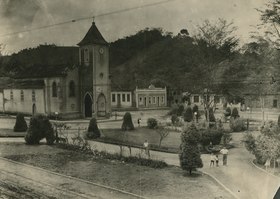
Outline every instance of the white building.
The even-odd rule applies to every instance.
[[[141,89],[136,88],[135,92],[136,102],[136,108],[153,108],[166,107],[167,105],[167,91],[166,87],[164,88],[156,88],[155,86],[151,85],[147,88]]]
[[[132,96],[132,92],[130,91],[112,91],[111,94],[111,104],[112,108],[128,108],[132,107],[132,100],[133,100]]]

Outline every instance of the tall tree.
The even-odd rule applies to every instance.
[[[203,82],[200,82],[203,90],[204,100],[204,107],[209,119],[209,110],[215,106],[215,102],[214,99],[210,100],[209,96],[211,92],[216,92],[218,84],[217,80],[221,78],[221,74],[217,73],[220,64],[225,61],[231,58],[236,52],[239,40],[234,34],[236,28],[233,23],[229,23],[223,19],[219,19],[215,22],[210,22],[209,20],[205,20],[202,24],[197,26],[197,33],[193,36],[195,42],[197,46],[197,54],[198,64],[197,68],[203,78]]]
[[[269,25],[265,27],[268,29],[266,30],[265,34],[269,36],[270,40],[274,42],[275,47],[278,49],[280,49],[280,0],[273,0],[266,4],[266,8],[263,10],[258,9],[261,15],[261,19],[264,23],[261,25]]]

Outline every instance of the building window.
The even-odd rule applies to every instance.
[[[57,86],[56,82],[53,82],[52,85],[52,97],[57,97]]]
[[[214,103],[220,103],[220,97],[218,96],[214,96]]]
[[[125,94],[122,94],[122,102],[125,102]]]
[[[112,102],[116,102],[116,99],[115,94],[112,94]]]
[[[32,90],[32,102],[35,102],[36,101],[36,97],[35,92],[36,91]]]
[[[121,95],[119,94],[117,94],[117,103],[119,104],[121,99]]]
[[[277,100],[273,100],[273,108],[277,108]]]
[[[208,95],[204,96],[204,101],[210,102],[208,101],[210,101],[210,97],[211,96]]]
[[[10,90],[10,100],[13,100],[13,92],[14,91]]]
[[[149,104],[151,104],[151,97],[149,97]]]
[[[127,102],[130,102],[130,94],[127,94]]]
[[[162,103],[164,103],[164,97],[162,97],[161,100]]]
[[[102,79],[104,75],[105,74],[101,73],[99,75],[100,79]]]
[[[89,52],[87,48],[85,49],[84,50],[84,58],[86,63],[90,62],[89,61]]]
[[[24,101],[24,91],[22,89],[20,93],[21,99],[21,101]]]
[[[139,97],[139,102],[142,102],[142,97]]]
[[[156,102],[156,97],[153,97],[153,104],[157,103]]]
[[[75,97],[75,82],[74,81],[70,81],[69,86],[69,97]]]
[[[193,97],[194,103],[198,103],[199,101],[199,96],[195,96]]]

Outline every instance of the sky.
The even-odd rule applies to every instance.
[[[148,4],[167,0],[0,0],[0,43],[5,46],[2,54],[10,54],[26,48],[35,47],[41,44],[55,44],[61,46],[74,46],[80,42],[90,27],[92,22],[91,18],[84,20],[44,29],[23,33],[11,34],[7,36],[2,36],[8,34],[50,25],[83,17],[89,17],[128,8],[139,7]],[[206,18],[214,22],[219,18],[223,18],[233,23],[238,29],[236,33],[243,43],[249,41],[251,32],[256,30],[255,26],[260,23],[260,15],[255,8],[264,8],[266,3],[270,0],[172,0],[165,3],[136,9],[125,12],[110,15],[95,17],[95,23],[103,36],[109,42],[131,35],[145,28],[161,28],[166,31],[171,32],[176,36],[181,29],[187,29],[192,35],[197,24],[201,24]]]

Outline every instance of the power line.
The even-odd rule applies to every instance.
[[[128,8],[118,10],[110,12],[100,14],[92,16],[83,17],[66,21],[61,22],[54,24],[52,24],[35,28],[33,28],[25,30],[13,32],[8,33],[0,35],[0,37],[4,37],[18,34],[23,33],[35,31],[49,28],[59,26],[70,23],[74,23],[80,21],[86,20],[99,17],[103,17],[106,16],[120,13],[143,8],[148,7],[150,7],[158,5],[163,4],[174,1],[178,1],[176,0],[164,0],[166,1],[154,2],[156,3],[147,4],[140,6]]]

